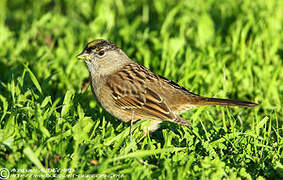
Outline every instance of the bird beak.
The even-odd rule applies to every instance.
[[[84,52],[83,52],[81,53],[75,57],[82,60],[86,60],[88,56],[89,55]]]

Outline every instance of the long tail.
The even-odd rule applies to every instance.
[[[212,105],[231,106],[251,107],[254,107],[258,105],[258,104],[246,101],[234,100],[227,99],[211,98],[195,95],[193,99],[191,95],[190,98],[190,103],[188,104],[188,108],[195,107],[195,106]],[[168,121],[171,121],[181,125],[191,126],[191,123],[178,115],[177,115],[175,119]],[[188,109],[186,108],[183,109],[178,111],[177,110],[178,114],[186,111]]]
[[[234,100],[225,99],[213,98],[201,97],[201,99],[200,97],[196,103],[196,105],[216,105],[229,106],[233,106],[250,107],[254,107],[258,105],[258,104],[246,101]]]

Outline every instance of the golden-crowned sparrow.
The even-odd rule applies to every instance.
[[[118,47],[113,43],[106,40],[98,39],[88,43],[82,52],[76,57],[84,60],[88,68],[93,92],[104,109],[119,119],[125,122],[133,122],[144,119],[151,120],[148,129],[144,129],[144,133],[156,131],[162,121],[168,121],[188,126],[191,124],[187,121],[178,115],[194,107],[206,105],[217,105],[232,106],[253,107],[258,104],[243,101],[203,97],[190,92],[183,87],[159,75],[152,72],[148,69],[132,60]]]

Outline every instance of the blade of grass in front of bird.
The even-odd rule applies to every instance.
[[[29,69],[28,65],[24,64],[25,69],[29,72],[30,77],[33,83],[36,87],[37,89],[40,93],[41,94],[42,94],[42,90],[40,85],[36,77],[33,72]]]
[[[134,152],[124,155],[119,156],[105,161],[104,164],[107,164],[111,162],[124,159],[129,158],[142,158],[142,157],[154,155],[162,153],[171,152],[177,152],[185,149],[187,148],[169,148],[167,149],[163,149],[147,150],[142,150]]]

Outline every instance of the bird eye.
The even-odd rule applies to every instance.
[[[99,51],[98,54],[99,56],[103,56],[105,53],[105,51],[103,50]]]

